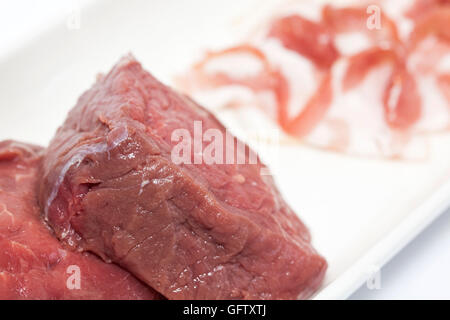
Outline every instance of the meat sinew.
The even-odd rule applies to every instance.
[[[234,155],[235,164],[207,163],[198,160],[198,149],[195,145],[194,121],[201,124],[203,130],[213,129],[225,135],[225,128],[211,114],[191,100],[174,92],[142,69],[140,64],[131,57],[125,57],[107,75],[99,78],[93,88],[83,94],[63,125],[57,132],[45,155],[40,192],[40,202],[46,219],[61,240],[75,248],[96,253],[104,259],[119,264],[169,299],[290,299],[308,297],[319,287],[328,264],[311,246],[309,232],[280,196],[270,176],[261,174],[265,167],[258,159],[253,165],[250,160],[254,154],[248,147],[238,148]],[[172,152],[179,140],[173,141],[174,133],[180,128],[194,137],[194,152],[188,157],[192,162],[173,163]],[[216,155],[225,155],[239,143],[234,136],[229,144],[223,136],[224,150],[215,149]],[[200,141],[205,153],[210,142]]]
[[[42,158],[42,149],[38,147],[10,141],[0,142],[0,299],[153,299],[161,296],[143,284],[131,275],[116,265],[105,263],[90,253],[81,253],[65,250],[41,219],[36,193],[38,167]]]

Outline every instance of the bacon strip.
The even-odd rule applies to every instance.
[[[421,117],[421,97],[420,97],[415,79],[407,69],[405,65],[401,65],[396,68],[391,77],[388,84],[383,98],[383,102],[385,111],[385,118],[387,122],[392,128],[401,129],[406,129],[416,122]]]
[[[334,44],[332,35],[329,30],[322,24],[317,23],[296,15],[290,15],[277,20],[273,23],[267,37],[273,37],[277,38],[282,42],[283,46],[300,54],[311,60],[318,69],[329,69],[339,56],[339,53]]]
[[[282,127],[287,123],[287,106],[289,99],[289,89],[287,81],[282,73],[271,65],[262,51],[250,45],[242,45],[215,52],[211,52],[201,61],[195,65],[193,69],[196,76],[196,81],[204,87],[217,87],[231,85],[240,85],[248,88],[254,92],[271,91],[276,96],[278,121]],[[236,78],[224,73],[209,74],[204,70],[207,63],[216,58],[232,54],[237,54],[244,53],[251,54],[263,64],[263,70],[257,75],[240,78]]]
[[[331,72],[324,75],[324,78],[313,96],[309,100],[301,112],[283,128],[289,133],[298,137],[302,137],[310,133],[325,116],[331,104],[333,95],[331,81]]]
[[[380,10],[380,29],[369,29],[367,24],[370,16],[370,12],[368,12],[366,7],[354,7],[336,8],[330,5],[325,5],[322,11],[322,20],[325,25],[336,34],[352,32],[357,31],[361,31],[367,34],[376,41],[388,41],[394,46],[399,40],[397,28],[394,22],[382,12]]]
[[[373,47],[357,54],[349,58],[349,64],[343,80],[343,89],[346,91],[352,89],[362,82],[370,71],[377,66],[383,63],[396,63],[397,57],[393,50],[387,49],[389,50],[382,49],[378,47]]]

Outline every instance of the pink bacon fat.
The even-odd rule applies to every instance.
[[[353,122],[354,117],[345,115],[336,100],[341,95],[361,90],[360,85],[380,70],[387,69],[385,79],[372,83],[382,90],[376,100],[368,101],[359,108],[369,108],[372,104],[377,105],[382,116],[370,120],[385,122],[377,126],[384,130],[370,135],[375,140],[387,138],[385,149],[394,144],[395,149],[383,153],[383,157],[402,158],[402,149],[415,140],[416,127],[424,124],[423,117],[440,116],[436,111],[425,111],[432,107],[422,96],[424,90],[418,80],[420,66],[409,63],[421,43],[430,38],[436,38],[441,45],[439,49],[428,48],[433,52],[439,50],[439,60],[449,53],[450,7],[447,1],[418,1],[405,14],[403,19],[413,19],[414,27],[408,35],[400,34],[397,27],[398,21],[381,10],[382,27],[372,30],[367,27],[368,12],[366,7],[337,7],[326,5],[319,8],[318,20],[304,17],[296,11],[289,12],[271,21],[263,38],[252,39],[249,43],[209,54],[193,68],[188,76],[191,93],[228,87],[244,87],[255,93],[268,92],[275,98],[270,115],[276,115],[275,121],[282,130],[292,137],[306,141],[310,144],[323,147],[323,143],[315,142],[323,125],[334,135],[326,148],[345,152],[361,125]],[[247,51],[264,66],[259,73],[239,79],[228,74],[228,70],[237,70],[240,64],[231,65],[220,72],[211,72],[206,66],[215,59],[227,55],[239,54]],[[301,69],[286,68],[286,61],[282,58],[288,55],[309,63],[314,71],[310,81],[316,83],[314,91],[306,94],[303,102],[294,99],[297,88],[302,92],[303,83],[294,83],[291,79],[305,71]],[[337,38],[348,33],[361,33],[368,39],[369,47],[355,53],[340,52],[340,48],[337,44]],[[437,85],[448,101],[448,85],[446,76],[438,76],[437,70],[431,70]],[[340,79],[336,71],[344,61],[346,69]],[[423,14],[413,14],[414,7],[425,6]],[[284,54],[273,54],[272,50],[276,50]],[[428,131],[435,131],[431,126]]]

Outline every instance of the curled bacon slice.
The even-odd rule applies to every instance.
[[[314,94],[308,101],[300,113],[284,127],[285,131],[297,137],[303,137],[310,133],[325,116],[331,104],[333,96],[331,80],[331,72],[327,72],[323,78],[318,88]]]
[[[365,7],[352,7],[336,8],[330,5],[325,5],[322,11],[322,20],[325,25],[336,34],[358,31],[366,33],[376,41],[388,41],[391,45],[395,45],[399,40],[397,28],[395,23],[381,11],[379,11],[380,24],[380,28],[369,29],[368,22],[371,17],[371,14],[377,14],[371,12]]]
[[[343,80],[343,87],[344,91],[352,89],[358,85],[367,75],[374,67],[378,66],[383,63],[395,63],[397,59],[396,53],[392,50],[388,49],[384,49],[377,47],[373,47],[357,54],[349,58],[349,64]]]
[[[338,57],[340,55],[334,45],[332,34],[324,25],[317,23],[296,15],[291,15],[279,19],[274,22],[269,30],[268,37],[273,37],[277,38],[282,42],[283,46],[300,54],[311,60],[319,69],[329,69]]]
[[[262,51],[250,45],[243,45],[216,52],[209,53],[205,58],[194,66],[193,71],[195,75],[195,82],[203,88],[211,88],[232,85],[238,85],[246,87],[255,92],[264,91],[269,91],[273,92],[276,98],[277,106],[278,122],[281,128],[287,132],[297,137],[301,137],[309,133],[323,118],[331,103],[332,98],[331,77],[331,72],[326,72],[318,88],[315,93],[308,101],[300,113],[292,119],[288,119],[287,107],[289,99],[289,88],[286,80],[279,70],[273,68]],[[252,55],[262,62],[264,67],[262,71],[256,75],[238,78],[229,75],[225,73],[207,73],[205,70],[206,65],[212,59],[235,53],[247,53]]]
[[[192,82],[204,89],[235,85],[245,87],[256,93],[263,91],[271,91],[276,99],[277,124],[287,133],[298,138],[304,138],[303,142],[317,144],[315,139],[320,138],[319,147],[324,145],[321,134],[326,131],[326,138],[330,138],[327,148],[343,151],[355,141],[351,135],[357,127],[353,122],[355,118],[339,117],[340,110],[333,109],[332,113],[328,112],[333,102],[332,70],[334,65],[345,53],[340,54],[335,39],[344,33],[363,32],[371,43],[371,47],[352,56],[344,56],[348,63],[342,82],[342,89],[346,91],[354,89],[363,81],[374,68],[387,63],[391,68],[391,74],[381,99],[383,105],[384,117],[392,135],[392,144],[380,144],[380,152],[388,154],[397,154],[408,143],[415,129],[415,125],[422,115],[428,116],[428,105],[422,106],[422,100],[415,77],[427,70],[427,75],[436,76],[437,84],[450,104],[450,74],[438,75],[437,62],[447,55],[450,45],[450,0],[419,0],[407,14],[413,18],[414,27],[408,39],[400,39],[396,23],[375,6],[370,10],[366,7],[334,7],[326,4],[322,9],[321,21],[315,22],[296,14],[285,16],[272,22],[265,37],[278,39],[286,50],[296,53],[309,60],[314,65],[320,80],[319,85],[298,114],[289,116],[288,107],[295,103],[291,97],[289,78],[282,73],[278,65],[285,66],[282,61],[269,61],[264,52],[253,45],[242,45],[209,54],[193,68],[190,76],[196,75]],[[214,59],[233,54],[248,54],[258,60],[262,66],[260,70],[249,75],[237,76],[225,69],[214,71],[206,65]],[[372,20],[378,14],[380,27],[373,27]],[[239,63],[230,67],[240,68]],[[377,130],[375,126],[369,130]],[[285,67],[284,72],[290,72]]]
[[[242,45],[215,52],[211,52],[202,60],[193,67],[193,73],[196,78],[195,82],[204,88],[217,87],[231,85],[240,85],[248,88],[254,92],[267,91],[271,91],[275,95],[277,106],[278,121],[283,127],[287,122],[287,106],[289,98],[289,86],[283,74],[271,65],[262,51],[255,47],[250,45]],[[263,70],[259,74],[255,75],[237,78],[225,73],[218,72],[210,74],[205,71],[205,65],[213,59],[233,54],[238,54],[243,53],[250,54],[261,62],[263,66]]]
[[[391,76],[383,98],[383,102],[385,113],[385,119],[389,126],[398,129],[407,129],[419,119],[421,115],[421,100],[415,80],[404,64],[402,65],[398,65]]]

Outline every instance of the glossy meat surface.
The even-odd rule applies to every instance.
[[[270,175],[260,174],[267,169],[259,160],[253,165],[247,160],[255,154],[247,147],[236,151],[234,164],[195,163],[196,152],[191,155],[192,164],[187,163],[175,164],[170,157],[175,143],[171,137],[176,129],[185,129],[193,136],[194,121],[201,122],[203,130],[214,129],[225,134],[225,129],[210,113],[187,98],[176,93],[156,80],[131,57],[126,57],[82,96],[52,141],[45,156],[40,194],[40,201],[47,220],[61,240],[74,247],[95,253],[122,266],[169,299],[291,299],[308,297],[318,288],[326,270],[327,262],[312,248],[308,230],[284,201],[277,190]],[[232,144],[226,144],[223,155],[238,142],[232,136]],[[236,164],[238,158],[246,160],[244,164]],[[203,141],[203,150],[209,144]]]
[[[36,194],[38,175],[38,168],[42,158],[43,150],[39,147],[11,141],[2,141],[0,145],[0,299],[154,299],[161,296],[116,265],[106,264],[92,254],[73,252],[64,248],[41,219]]]

